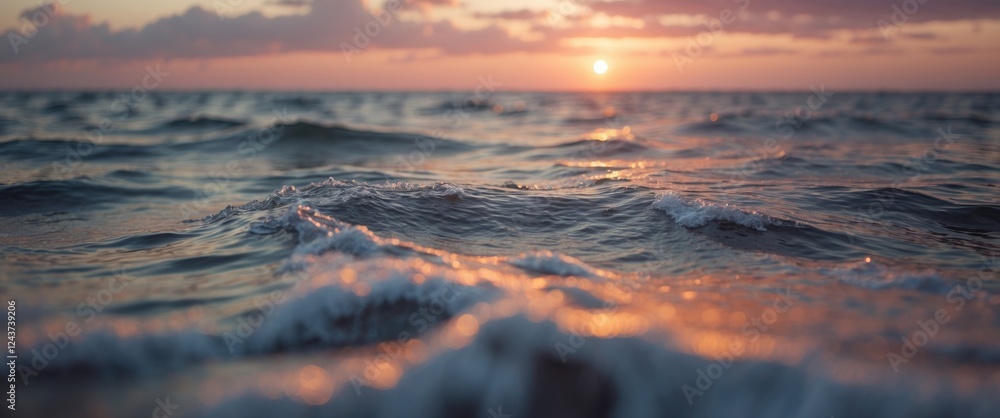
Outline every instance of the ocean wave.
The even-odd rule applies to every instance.
[[[55,114],[59,114],[67,111],[73,107],[73,102],[68,100],[60,99],[56,99],[49,102],[42,110],[43,112]]]
[[[440,321],[445,321],[473,304],[489,300],[495,291],[491,288],[480,286],[466,286],[438,277],[425,278],[418,284],[414,279],[419,273],[414,270],[391,271],[389,279],[378,281],[366,281],[365,294],[359,297],[357,288],[347,289],[340,286],[328,286],[313,290],[276,310],[253,335],[247,338],[244,353],[259,354],[333,346],[359,345],[395,339],[398,334],[411,328],[412,314],[441,301],[441,312],[437,312]]]
[[[747,133],[747,129],[737,124],[723,120],[707,121],[692,122],[680,125],[675,129],[677,133],[688,134],[730,134],[734,135]]]
[[[651,206],[668,214],[677,224],[689,228],[696,228],[704,226],[713,221],[723,221],[733,223],[760,231],[765,231],[768,225],[780,225],[779,221],[754,211],[748,212],[734,206],[726,205],[721,206],[699,199],[691,199],[683,197],[675,192],[667,192],[657,196],[657,200]]]
[[[963,231],[975,234],[980,233],[993,234],[1000,233],[1000,206],[984,204],[961,204],[933,195],[929,190],[914,190],[886,187],[885,188],[856,190],[845,190],[837,193],[836,201],[828,202],[835,207],[839,207],[851,211],[866,210],[900,213],[911,217],[915,216],[927,220],[929,226],[943,226],[954,231]]]
[[[607,117],[571,117],[563,119],[563,123],[569,125],[592,125],[607,124],[611,120]]]
[[[562,341],[575,341],[550,322],[536,322],[521,316],[486,323],[468,346],[443,353],[407,371],[391,389],[379,390],[347,384],[332,399],[317,406],[308,405],[293,395],[274,399],[252,392],[230,398],[210,411],[209,416],[256,416],[313,414],[322,415],[345,413],[358,417],[418,417],[495,415],[508,414],[513,416],[646,417],[673,416],[687,418],[728,417],[821,416],[883,417],[888,410],[894,416],[992,417],[994,402],[987,387],[961,398],[946,388],[947,382],[938,382],[937,387],[950,397],[912,397],[922,386],[907,373],[896,376],[868,373],[866,382],[847,381],[825,372],[820,360],[810,360],[808,365],[726,358],[712,359],[662,348],[637,338],[589,339],[577,347]]]
[[[0,152],[4,157],[19,161],[30,160],[43,163],[50,167],[52,163],[60,164],[65,167],[72,168],[82,161],[119,161],[131,158],[150,158],[164,155],[163,150],[153,147],[141,145],[130,145],[110,143],[107,139],[99,145],[89,141],[69,139],[25,139],[19,138],[4,142],[0,142]]]
[[[339,125],[327,125],[304,121],[297,121],[286,124],[278,124],[275,129],[280,137],[268,147],[289,148],[296,148],[300,146],[308,146],[318,152],[324,148],[316,148],[326,145],[350,145],[349,149],[342,146],[334,149],[338,154],[331,156],[371,153],[382,153],[392,151],[402,151],[409,152],[420,150],[425,152],[454,151],[470,148],[470,145],[454,140],[411,133],[399,132],[384,132],[354,129]]]
[[[536,273],[557,275],[562,276],[598,277],[596,270],[575,258],[549,251],[540,251],[540,252],[524,254],[510,260],[510,264],[528,271]]]
[[[322,104],[322,100],[318,97],[297,96],[293,97],[279,97],[272,100],[272,104],[279,106],[288,106],[301,109],[314,109],[318,107]]]
[[[335,285],[302,285],[297,296],[286,296],[294,290],[274,291],[255,308],[232,317],[229,325],[222,327],[204,325],[157,332],[141,332],[136,335],[121,334],[116,329],[127,325],[112,321],[77,337],[54,358],[48,359],[42,371],[46,373],[108,376],[157,374],[210,361],[230,360],[244,357],[366,344],[395,339],[400,332],[414,332],[412,314],[435,303],[435,320],[420,325],[442,324],[475,303],[491,300],[496,291],[488,286],[465,286],[431,273],[426,279],[417,269],[393,269],[375,265],[363,266],[353,265],[349,277],[363,279],[364,293],[359,293],[357,286]],[[42,350],[51,342],[44,340],[34,349]],[[323,282],[306,278],[309,284]],[[375,281],[370,277],[383,277]]]
[[[190,116],[192,117],[176,118],[163,123],[161,127],[167,129],[220,129],[236,127],[246,125],[247,121],[217,117],[199,116]]]
[[[635,154],[650,150],[650,146],[637,140],[619,139],[584,139],[576,141],[568,142],[556,145],[551,148],[558,148],[570,150],[567,154],[562,155],[563,158],[570,158],[589,159],[608,156],[627,154]]]
[[[922,113],[921,117],[926,120],[939,122],[967,123],[987,127],[998,122],[987,115],[973,113],[965,114],[954,114],[934,111]]]
[[[215,223],[246,212],[254,212],[271,209],[290,204],[297,199],[297,189],[293,186],[286,185],[276,190],[267,196],[263,201],[255,200],[243,205],[237,206],[230,205],[213,215],[209,215],[199,220],[189,220],[186,222],[195,222],[200,221],[206,223]]]
[[[468,111],[482,111],[493,110],[497,103],[487,99],[468,98],[468,99],[456,101],[445,101],[439,104],[435,109],[439,111],[446,110],[460,109]]]
[[[33,213],[52,213],[57,212],[91,210],[98,209],[104,205],[141,198],[178,198],[191,192],[186,188],[169,186],[151,187],[128,187],[109,185],[86,177],[62,181],[43,181],[25,182],[7,186],[0,186],[0,216],[15,216]]]
[[[271,217],[251,225],[250,231],[257,234],[272,234],[280,230],[294,231],[297,235],[300,244],[295,250],[297,255],[317,255],[330,251],[337,251],[355,255],[366,255],[374,253],[385,245],[382,240],[365,227],[347,224],[324,214],[310,207],[301,205],[294,205],[283,215],[279,217]]]
[[[372,184],[355,181],[344,181],[330,178],[321,182],[313,182],[299,189],[294,186],[285,185],[273,192],[263,200],[255,200],[240,206],[228,206],[217,214],[205,217],[201,221],[209,223],[217,222],[243,213],[263,211],[286,206],[299,201],[312,201],[323,207],[384,200],[388,201],[396,197],[408,197],[418,200],[432,201],[437,200],[456,202],[469,198],[469,194],[460,186],[448,183],[437,183],[430,186],[407,182],[390,182],[379,184]]]

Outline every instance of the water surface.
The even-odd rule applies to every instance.
[[[179,405],[172,416],[658,416],[938,417],[995,416],[1000,388],[1000,286],[996,281],[1000,235],[1000,94],[775,93],[493,93],[479,96],[457,93],[349,93],[153,92],[137,100],[115,92],[6,93],[0,96],[0,290],[18,303],[22,407],[34,415],[145,416],[169,402]]]

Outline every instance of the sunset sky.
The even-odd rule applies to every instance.
[[[38,0],[5,0],[0,20],[6,43],[0,48],[0,88],[129,88],[141,82],[150,64],[169,74],[163,89],[471,90],[480,76],[491,75],[508,90],[802,90],[821,83],[833,89],[966,90],[1000,90],[1000,0],[843,0],[835,1],[771,0],[507,0],[311,0],[183,0],[171,2],[130,2],[118,0],[63,0],[60,7],[40,6]],[[601,58],[610,65],[606,74],[594,74],[593,63]]]

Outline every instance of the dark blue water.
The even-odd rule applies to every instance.
[[[995,416],[1000,392],[1000,189],[1000,95],[851,93],[819,90],[799,93],[487,93],[347,93],[153,92],[135,99],[113,92],[11,92],[0,95],[0,291],[18,305],[19,405],[31,416],[145,416],[173,402],[172,416],[682,416],[837,417]]]

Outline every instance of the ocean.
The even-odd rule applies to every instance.
[[[561,93],[509,92],[486,77],[470,81],[470,92],[310,92],[88,91],[8,92],[0,94],[0,285],[16,340],[10,375],[20,416],[289,417],[997,417],[1000,389],[1000,94],[840,92],[821,85],[798,92],[663,92]]]

